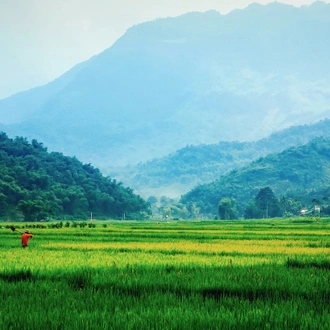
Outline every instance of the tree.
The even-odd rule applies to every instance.
[[[255,200],[251,200],[246,206],[244,210],[244,218],[247,219],[255,219],[262,218],[262,210],[256,205]]]
[[[261,211],[262,209],[262,217],[265,218],[274,217],[279,216],[281,212],[279,203],[275,196],[273,192],[270,187],[261,188],[255,199],[256,204]]]
[[[21,200],[18,205],[18,209],[21,210],[24,216],[24,221],[28,221],[32,222],[35,221],[39,221],[47,218],[51,213],[52,212],[48,209],[47,205],[40,200],[32,201],[34,200],[29,200],[25,201]]]
[[[219,218],[222,220],[231,220],[236,219],[238,218],[238,214],[236,208],[236,200],[232,198],[227,197],[220,199],[218,206],[218,210]]]
[[[193,219],[197,219],[199,216],[200,212],[200,208],[196,206],[197,205],[193,203],[190,208],[191,216]]]
[[[149,196],[147,200],[148,203],[152,205],[152,204],[156,204],[158,201],[156,197],[154,196]]]

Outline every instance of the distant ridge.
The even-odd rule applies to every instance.
[[[211,144],[220,141],[254,141],[265,137],[273,132],[296,125],[311,124],[330,116],[330,4],[317,2],[312,5],[298,8],[278,3],[263,5],[254,4],[242,10],[236,10],[226,15],[211,11],[203,13],[189,13],[179,17],[155,20],[137,25],[131,28],[112,46],[100,54],[77,66],[51,83],[0,101],[0,129],[12,137],[22,136],[42,142],[51,150],[55,150],[102,168],[122,166],[141,162],[164,156],[188,145]]]
[[[208,183],[217,179],[235,169],[239,169],[249,164],[254,160],[272,154],[281,152],[291,147],[296,147],[304,145],[308,143],[315,138],[319,137],[330,138],[330,120],[326,119],[311,125],[301,125],[295,126],[273,133],[268,137],[257,141],[249,142],[243,142],[233,141],[231,142],[221,141],[217,144],[189,145],[172,153],[165,157],[154,159],[150,161],[140,163],[134,166],[123,167],[109,173],[111,177],[114,177],[133,188],[145,197],[152,195],[159,198],[163,195],[169,196],[173,198],[178,197],[198,185]]]

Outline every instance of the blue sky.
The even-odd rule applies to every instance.
[[[232,10],[247,7],[250,3],[257,2],[261,4],[266,4],[273,1],[263,0],[252,1],[248,0],[122,0],[9,0],[0,0],[0,43],[2,51],[0,53],[0,99],[11,95],[46,83],[55,79],[75,65],[87,59],[109,47],[119,38],[123,35],[128,28],[136,24],[162,17],[176,16],[193,11],[205,11],[214,9],[225,15]],[[279,2],[297,6],[313,4],[314,0],[280,0]],[[330,0],[323,0],[330,4]]]

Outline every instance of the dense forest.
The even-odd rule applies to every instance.
[[[309,210],[319,206],[322,214],[330,214],[329,204],[330,190],[330,138],[317,138],[303,146],[290,148],[280,153],[262,157],[243,168],[231,171],[228,175],[223,176],[209,184],[200,185],[181,197],[180,204],[188,206],[193,204],[199,211],[209,217],[232,218],[242,217],[247,218],[256,218],[298,215],[301,208]]]
[[[0,219],[35,221],[51,219],[85,219],[91,217],[101,219],[109,218],[116,219],[146,219],[150,213],[150,205],[138,195],[134,194],[132,189],[123,187],[121,183],[103,176],[100,171],[89,164],[82,164],[76,157],[67,157],[60,153],[56,152],[49,153],[42,143],[34,140],[30,143],[25,138],[19,137],[11,140],[4,132],[0,132]]]

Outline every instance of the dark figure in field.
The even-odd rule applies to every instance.
[[[33,238],[33,236],[34,235],[30,234],[29,230],[27,230],[21,235],[21,239],[22,247],[24,248],[28,246],[28,240],[31,238]]]

